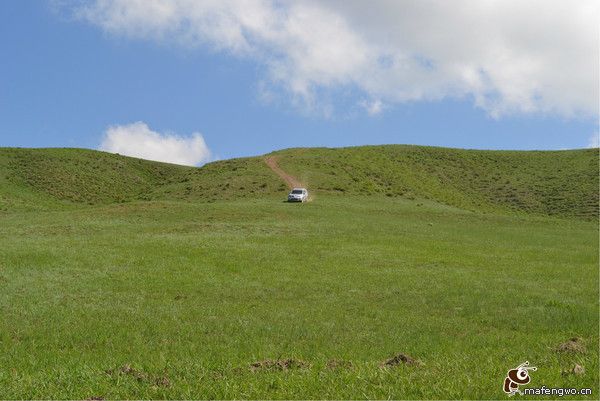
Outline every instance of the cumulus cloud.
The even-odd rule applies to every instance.
[[[167,133],[163,134],[153,131],[143,122],[136,122],[131,124],[111,126],[106,131],[99,149],[105,151],[145,159],[177,164],[194,166],[208,161],[211,154],[201,134],[197,132],[185,137]]]
[[[517,113],[545,113],[568,117],[597,116],[599,78],[598,74],[599,42],[597,23],[600,19],[600,4],[595,0],[453,0],[382,0],[371,2],[360,0],[302,0],[286,2],[270,0],[97,0],[93,3],[75,8],[77,15],[112,34],[135,38],[179,43],[184,46],[201,46],[255,60],[265,67],[265,80],[278,90],[283,89],[292,101],[312,108],[321,107],[323,91],[345,89],[342,94],[358,90],[368,105],[437,100],[445,98],[467,98],[494,117]],[[378,108],[364,107],[369,114],[377,114]]]

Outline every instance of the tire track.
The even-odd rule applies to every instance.
[[[278,158],[275,156],[268,156],[264,158],[264,160],[268,167],[274,172],[283,180],[284,180],[289,187],[290,188],[298,187],[302,187],[303,185],[298,179],[290,175],[281,169],[278,164],[277,161]]]

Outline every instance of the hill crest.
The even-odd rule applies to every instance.
[[[199,168],[155,162],[91,150],[62,148],[44,149],[0,148],[0,209],[5,210],[84,204],[105,204],[143,200],[167,200],[212,201],[242,197],[284,196],[287,186],[266,164],[267,157],[275,157],[281,170],[307,185],[313,193],[349,196],[381,196],[431,200],[465,209],[489,212],[522,212],[546,215],[590,219],[598,217],[598,149],[555,151],[502,151],[468,150],[406,145],[381,145],[344,148],[298,148],[281,150],[262,156],[216,161]]]

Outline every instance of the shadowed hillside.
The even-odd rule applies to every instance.
[[[296,177],[318,195],[326,193],[347,196],[381,196],[431,200],[465,209],[492,212],[522,211],[531,213],[590,219],[598,216],[598,149],[559,151],[482,151],[399,145],[385,145],[334,149],[318,148],[289,149],[272,153],[283,170]],[[28,149],[4,148],[0,151],[0,209],[45,208],[77,204],[104,204],[142,200],[175,200],[210,201],[243,197],[282,196],[288,188],[265,163],[262,157],[234,159],[210,163],[201,168],[186,167],[143,160],[84,149]]]
[[[201,168],[188,167],[139,159],[86,149],[37,149],[1,148],[0,153],[0,209],[21,208],[34,208],[74,204],[105,204],[143,200],[175,200],[184,199],[208,201],[219,199],[229,199],[242,193],[248,195],[273,193],[286,187],[264,165],[261,158],[235,159],[211,163]]]

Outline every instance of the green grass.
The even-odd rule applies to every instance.
[[[427,199],[464,209],[495,213],[521,213],[558,216],[594,220],[598,217],[599,192],[598,149],[559,151],[482,151],[399,145],[388,145],[333,149],[316,148],[306,149],[290,149],[274,153],[283,169],[302,180],[315,194],[381,196],[409,199]],[[287,188],[264,163],[261,157],[234,159],[215,162],[200,168],[176,166],[83,149],[30,149],[0,148],[0,210],[33,209],[73,204],[107,204],[140,200],[187,200],[205,202],[235,199],[241,195],[258,198],[279,193]]]
[[[379,398],[505,399],[501,387],[507,370],[527,360],[538,368],[529,387],[591,387],[597,400],[599,388],[599,319],[598,224],[589,211],[572,218],[543,216],[542,210],[514,209],[492,199],[472,210],[451,206],[452,198],[426,199],[414,181],[410,194],[388,196],[377,189],[362,195],[358,186],[347,185],[344,195],[328,187],[333,171],[319,173],[315,163],[324,163],[321,155],[310,160],[309,151],[290,150],[280,153],[280,166],[308,180],[317,197],[307,204],[286,204],[279,180],[256,158],[219,162],[198,170],[85,151],[12,149],[0,152],[0,193],[5,201],[0,223],[0,399],[75,399],[218,398],[338,399]],[[289,358],[305,361],[310,367],[285,371],[251,371],[250,364],[256,361]],[[583,166],[598,155],[583,150],[561,153],[556,165]],[[422,365],[381,368],[380,362],[401,352],[421,361]],[[580,337],[587,349],[580,353],[557,352],[557,347],[572,337]],[[235,199],[239,189],[259,183],[248,199]],[[330,359],[349,361],[352,365],[332,370],[325,366]],[[585,375],[562,375],[576,363],[585,367]],[[539,191],[540,205],[558,204]],[[56,181],[44,180],[42,172],[52,170]],[[108,165],[107,171],[94,177],[91,172]],[[575,187],[585,193],[588,184],[582,181]],[[346,174],[335,172],[344,186]],[[78,197],[83,188],[90,188],[88,195]],[[442,189],[432,187],[429,198]],[[357,162],[356,172],[367,168]],[[103,188],[95,196],[93,185]]]
[[[518,217],[486,216],[422,202],[377,198],[322,197],[306,205],[290,205],[271,199],[207,203],[155,202],[87,208],[74,211],[24,212],[1,216],[0,291],[0,334],[0,398],[225,398],[504,398],[500,387],[507,370],[526,360],[537,366],[532,385],[591,387],[598,390],[598,225],[589,222]],[[312,364],[312,368],[282,372],[250,372],[249,363],[270,358],[297,358]],[[400,351],[424,362],[422,366],[381,369],[378,363]],[[561,354],[553,349],[574,335],[583,338],[588,348],[585,354]],[[148,380],[104,372],[128,364],[150,375]],[[330,371],[324,365],[332,358],[352,361],[353,368]],[[585,376],[560,376],[576,362],[586,367]],[[169,387],[155,386],[153,379],[167,375]]]
[[[599,199],[598,149],[590,149],[559,151],[483,151],[400,145],[387,145],[334,149],[291,149],[273,153],[280,157],[280,165],[286,171],[303,179],[315,190],[328,193],[339,193],[347,195],[384,195],[389,197],[420,198],[429,199],[466,209],[495,213],[520,212],[591,219],[597,219]]]
[[[94,205],[131,202],[137,200],[190,200],[208,202],[232,198],[242,192],[249,196],[261,196],[274,193],[286,187],[264,164],[261,158],[236,159],[214,162],[200,169],[155,162],[85,149],[38,149],[0,148],[0,211],[52,209],[84,204]]]

